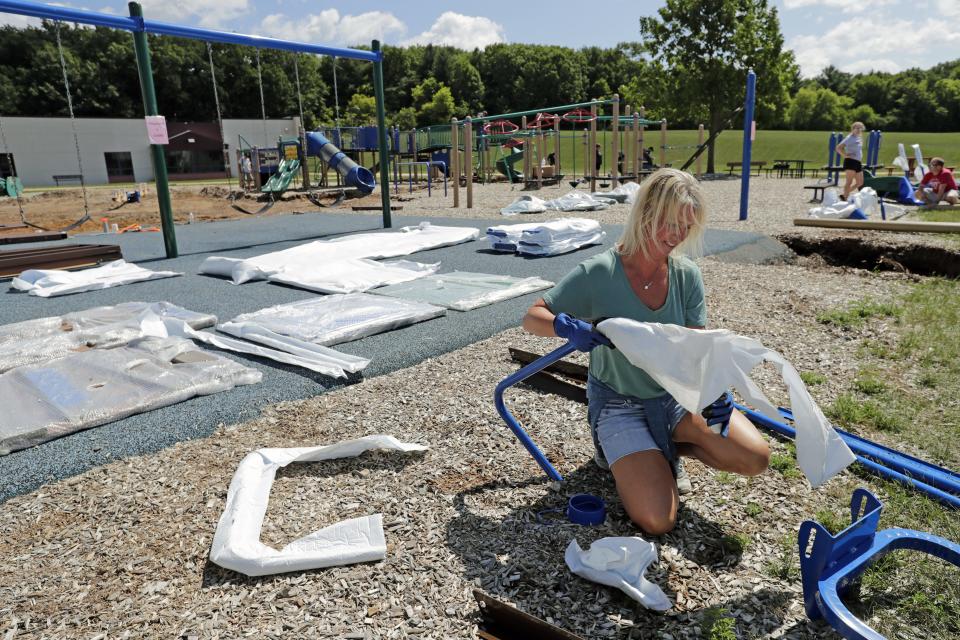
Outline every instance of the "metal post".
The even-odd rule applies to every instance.
[[[380,161],[380,181],[384,228],[392,228],[389,186],[389,179],[388,160],[389,156],[386,131],[383,80],[383,72],[381,46],[379,40],[372,40],[372,50],[377,56],[373,64],[374,87],[378,133],[378,141]]]
[[[705,132],[704,125],[700,124],[698,127],[698,149],[703,147],[704,142]],[[698,179],[702,179],[702,158],[703,154],[699,153],[696,160],[696,176]]]
[[[596,192],[597,186],[596,148],[596,143],[597,107],[594,103],[591,108],[590,134],[588,138],[588,147],[589,165],[591,178],[590,185],[591,192]]]
[[[747,81],[744,120],[744,132],[742,162],[740,207],[739,220],[744,221],[748,219],[750,166],[752,151],[752,139],[754,115],[754,108],[756,85],[756,73],[750,68],[747,77]]]
[[[450,156],[451,172],[453,180],[453,207],[458,209],[460,200],[459,191],[459,178],[460,174],[459,159],[459,136],[458,123],[456,118],[452,118],[451,125],[451,149]]]
[[[613,95],[612,136],[612,141],[611,156],[609,164],[611,176],[611,187],[616,188],[619,184],[618,180],[619,174],[618,166],[620,146],[619,143],[620,135],[619,118],[620,112],[619,97],[618,93]]]
[[[464,148],[466,183],[466,205],[469,210],[473,207],[473,146],[472,123],[471,117],[468,116],[465,120],[464,135]],[[427,168],[432,174],[432,166]]]
[[[178,252],[165,157],[162,145],[150,144],[151,154],[154,167],[156,186],[166,258],[178,258]],[[158,116],[158,109],[146,32],[142,28],[143,11],[139,3],[131,2],[128,5],[130,16],[141,23],[141,29],[133,32],[136,59],[144,106],[145,116]]]

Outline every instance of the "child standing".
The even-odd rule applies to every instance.
[[[851,133],[843,139],[837,147],[837,152],[844,156],[843,167],[845,175],[845,182],[843,194],[843,199],[847,200],[850,193],[855,189],[859,190],[864,184],[862,157],[862,133],[865,127],[862,122],[854,122],[851,128]]]

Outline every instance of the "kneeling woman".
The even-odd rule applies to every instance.
[[[660,169],[643,182],[618,245],[581,263],[529,309],[522,323],[527,331],[540,336],[556,336],[573,341],[581,350],[590,352],[588,388],[589,416],[599,466],[611,470],[620,497],[631,520],[648,534],[662,534],[674,528],[679,501],[678,485],[685,479],[679,456],[695,457],[712,468],[751,476],[761,474],[768,466],[769,450],[764,439],[744,416],[732,408],[726,396],[704,411],[711,419],[688,413],[645,372],[632,364],[591,327],[590,320],[618,317],[704,329],[707,320],[702,275],[691,259],[679,255],[684,247],[697,246],[702,239],[706,214],[703,194],[697,181],[689,174],[673,169]]]

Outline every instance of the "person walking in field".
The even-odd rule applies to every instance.
[[[866,127],[860,122],[854,122],[851,128],[851,132],[837,145],[837,152],[843,155],[843,168],[845,176],[845,181],[842,199],[847,200],[849,195],[853,190],[862,188],[864,181],[862,159],[862,133]]]

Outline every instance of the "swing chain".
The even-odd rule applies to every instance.
[[[206,45],[211,73],[212,83],[219,130],[221,141],[221,147],[224,140],[224,132],[222,118],[221,108],[219,100],[217,83],[213,55],[212,43],[208,41]],[[222,157],[224,165],[224,170],[228,171],[229,159],[226,150],[222,148]]]
[[[264,147],[268,147],[269,143],[267,131],[265,103],[263,87],[261,65],[259,48],[255,49],[256,57],[256,61],[258,78],[258,82],[263,129],[264,139]]]
[[[83,197],[85,217],[89,217],[89,208],[84,176],[81,154],[76,123],[71,94],[67,70],[60,34],[60,21],[55,21],[55,33],[60,62],[65,88],[68,110],[70,118],[72,131],[74,139],[82,193]]]

